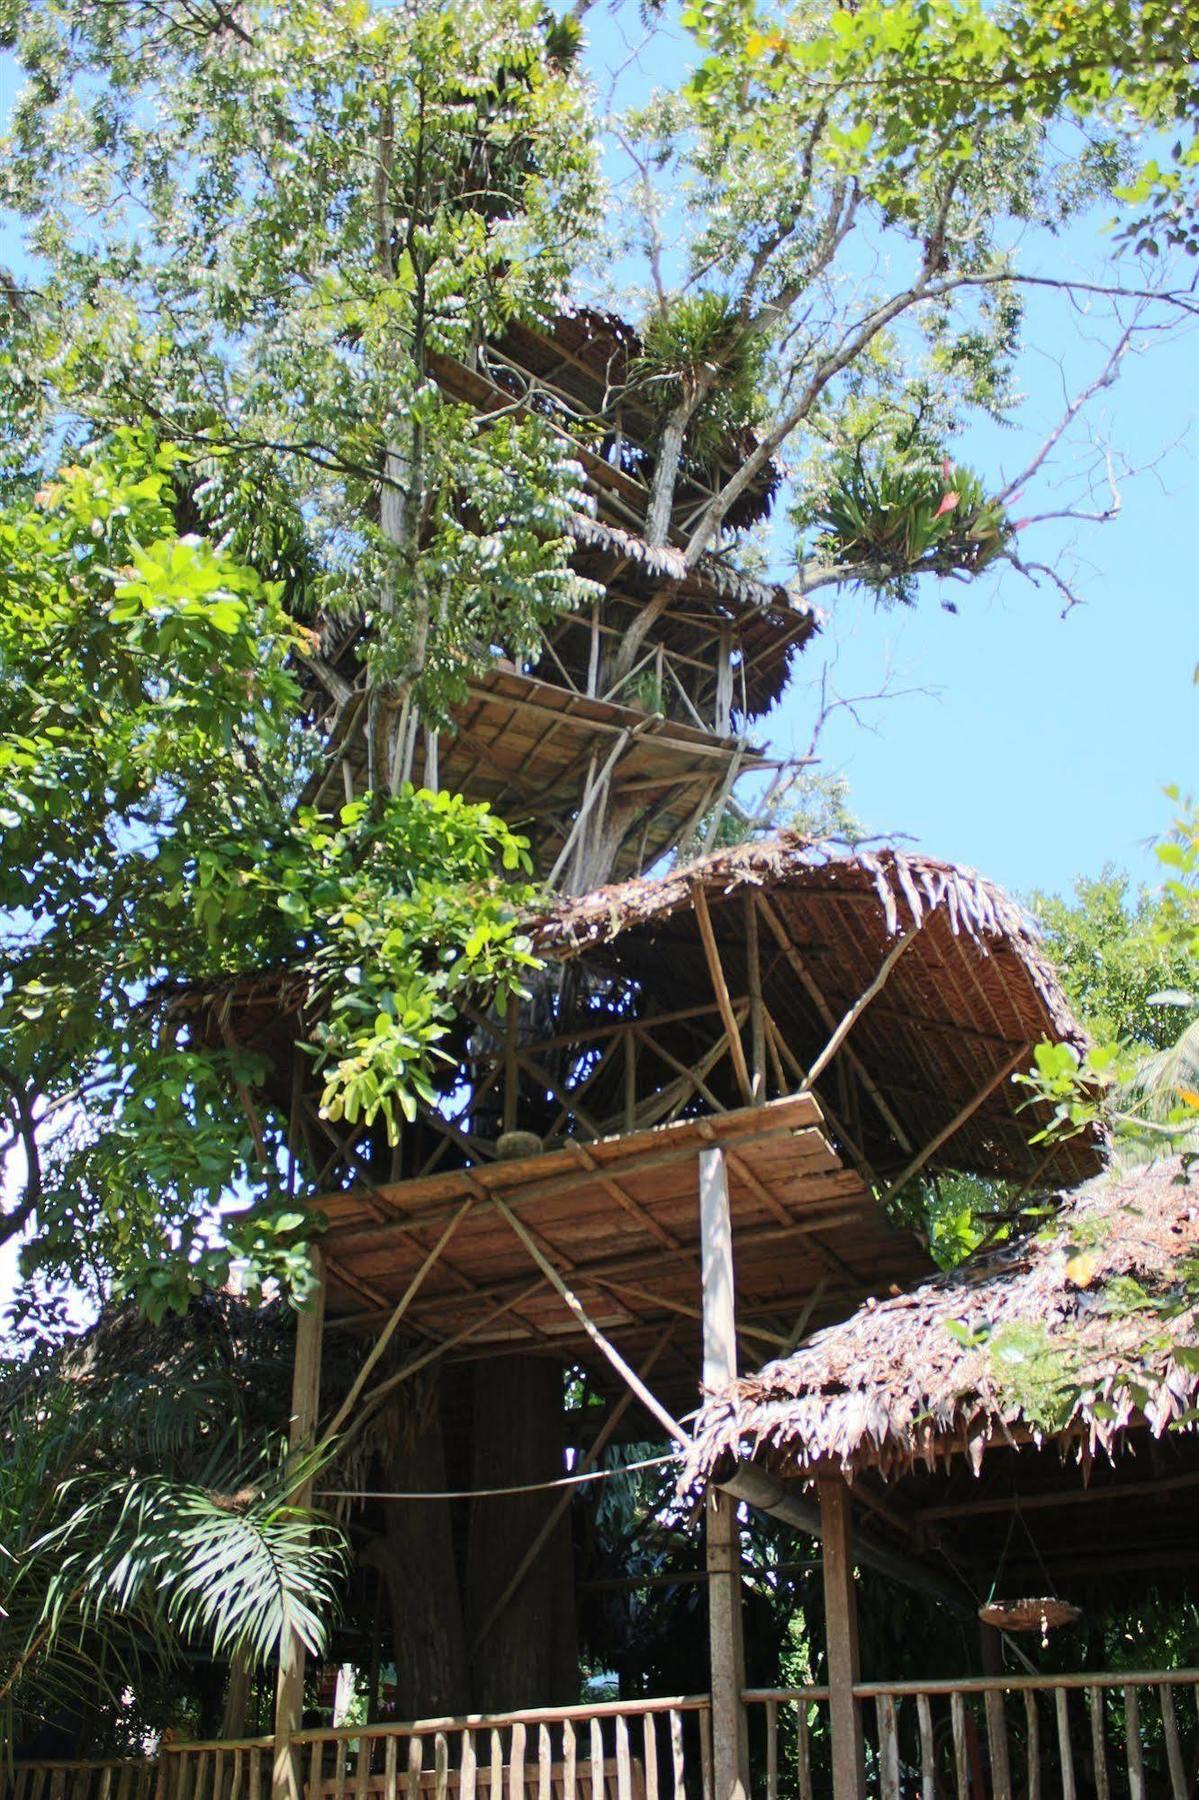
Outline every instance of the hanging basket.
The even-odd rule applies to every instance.
[[[1001,1630],[1019,1632],[1038,1632],[1044,1637],[1048,1631],[1077,1621],[1081,1615],[1080,1608],[1059,1598],[1046,1596],[992,1601],[980,1607],[978,1616],[982,1622]]]

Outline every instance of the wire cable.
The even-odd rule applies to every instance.
[[[513,1486],[469,1490],[394,1492],[377,1490],[320,1490],[315,1497],[321,1499],[406,1501],[437,1500],[444,1501],[515,1496],[571,1487],[628,1473],[662,1466],[677,1461],[673,1454],[665,1454],[607,1468],[596,1469],[547,1481]]]

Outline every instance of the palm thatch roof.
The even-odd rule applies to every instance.
[[[720,1477],[736,1462],[749,1459],[785,1474],[801,1475],[831,1463],[851,1477],[873,1472],[891,1482],[923,1470],[945,1470],[960,1458],[977,1474],[992,1451],[1057,1442],[1088,1464],[1101,1450],[1110,1457],[1132,1429],[1159,1440],[1183,1428],[1192,1438],[1199,1413],[1199,1313],[1194,1275],[1199,1247],[1199,1178],[1188,1179],[1183,1160],[1171,1157],[1125,1175],[1105,1174],[1065,1200],[1045,1228],[890,1298],[867,1303],[844,1321],[818,1332],[792,1354],[710,1396],[698,1419],[684,1477],[689,1484]]]
[[[857,1137],[872,1169],[887,1180],[900,1172],[912,1153],[957,1122],[928,1164],[1028,1180],[1046,1151],[1031,1141],[1047,1118],[1003,1072],[1031,1067],[1034,1045],[1046,1038],[1082,1045],[1083,1036],[1028,915],[996,886],[969,869],[894,849],[838,854],[795,833],[782,832],[709,855],[657,877],[625,880],[558,903],[532,927],[536,948],[546,957],[607,971],[636,991],[642,1016],[692,1004],[710,990],[696,907],[696,889],[702,890],[731,995],[748,993],[747,905],[759,911],[764,1003],[804,1068],[820,1053],[835,1022],[861,997],[904,934],[916,934],[880,993],[863,1011],[847,1041],[847,1055],[868,1087]],[[1073,1184],[1098,1172],[1098,1141],[1080,1138],[1058,1149],[1051,1179]],[[675,1055],[685,1055],[685,1040],[667,1027],[657,1034]],[[817,1089],[834,1124],[837,1096],[827,1083]]]

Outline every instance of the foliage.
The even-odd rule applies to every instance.
[[[1040,572],[1015,550],[1007,509],[1021,487],[960,476],[935,490],[932,475],[972,416],[1016,421],[1025,284],[1070,290],[1062,264],[1037,260],[1035,246],[1088,213],[1107,223],[1136,177],[1139,132],[1184,115],[1194,79],[1195,24],[1184,8],[1157,0],[1110,9],[1071,1],[1048,26],[1043,7],[967,0],[873,0],[851,6],[786,4],[786,0],[694,0],[681,15],[699,45],[699,66],[625,122],[640,210],[621,240],[643,252],[655,298],[645,333],[671,345],[662,365],[671,375],[650,513],[657,521],[728,371],[756,434],[711,502],[678,523],[689,560],[730,537],[729,524],[750,481],[781,463],[791,484],[791,522],[804,537],[797,568],[803,590],[862,583],[886,597],[912,598],[914,575],[971,577],[1003,560],[1027,574]],[[1112,310],[1111,358],[1097,381],[1104,388],[1148,319],[1135,309],[1126,318]],[[1149,290],[1128,270],[1128,298],[1192,310],[1184,284],[1171,291],[1166,274]],[[1116,273],[1087,296],[1093,318],[1122,287]],[[1041,476],[1045,456],[1033,456],[1025,475]],[[955,490],[960,501],[936,518],[939,504]]]
[[[833,471],[830,488],[814,510],[814,521],[820,529],[817,549],[831,561],[859,571],[884,595],[912,601],[914,574],[931,571],[949,575],[976,573],[1001,554],[1012,531],[1001,503],[987,499],[979,478],[969,469],[953,466],[946,457],[938,471],[917,459],[896,457],[868,467],[860,450]]]
[[[1178,1150],[1189,1156],[1199,1147],[1199,988],[1199,813],[1172,788],[1168,796],[1181,807],[1170,834],[1157,847],[1157,857],[1168,875],[1156,900],[1142,896],[1131,918],[1122,907],[1123,889],[1110,875],[1083,894],[1078,915],[1056,913],[1056,929],[1063,949],[1064,969],[1098,1034],[1098,1041],[1081,1054],[1068,1044],[1041,1043],[1035,1049],[1036,1069],[1026,1080],[1032,1092],[1054,1108],[1046,1139],[1101,1125],[1113,1131],[1120,1155],[1131,1160]]]
[[[543,419],[502,406],[483,419],[431,378],[437,356],[464,357],[515,314],[539,318],[554,304],[588,224],[595,191],[591,129],[574,63],[578,31],[525,0],[385,9],[358,4],[279,6],[264,0],[209,11],[176,4],[119,9],[42,0],[12,12],[10,38],[29,79],[14,108],[1,195],[27,220],[46,275],[4,324],[14,336],[9,354],[37,368],[42,429],[52,437],[65,411],[103,429],[148,418],[184,450],[186,520],[284,579],[296,609],[369,625],[372,711],[370,786],[379,793],[402,784],[401,703],[411,691],[434,721],[497,641],[519,656],[530,647],[538,621],[590,590],[571,573],[562,522],[579,484],[570,449]],[[11,459],[23,468],[38,450],[27,385],[6,411]]]
[[[5,1237],[34,1232],[22,1255],[27,1273],[61,1274],[89,1291],[115,1280],[140,1292],[154,1315],[183,1307],[200,1285],[225,1281],[232,1254],[304,1291],[308,1263],[296,1236],[304,1220],[287,1197],[279,1122],[248,1118],[236,1091],[258,1077],[257,1059],[219,1040],[215,1048],[169,1005],[179,983],[284,961],[312,984],[327,1108],[339,1117],[393,1117],[427,1094],[451,995],[516,983],[531,960],[514,924],[527,848],[484,808],[407,787],[329,821],[290,802],[305,765],[300,694],[286,661],[297,639],[273,584],[173,525],[175,453],[126,430],[0,517],[0,758],[6,789],[0,820],[0,1063],[8,1168],[24,1175],[0,1227]],[[212,1241],[212,1217],[232,1186],[256,1205]]]
[[[263,1391],[255,1384],[271,1369],[229,1327],[228,1312],[211,1307],[188,1321],[187,1338],[157,1337],[125,1315],[111,1316],[87,1342],[47,1358],[0,1367],[0,1530],[0,1693],[8,1739],[45,1721],[78,1720],[80,1707],[88,1709],[93,1748],[135,1749],[140,1716],[122,1705],[122,1691],[131,1684],[145,1701],[185,1656],[240,1660],[249,1668],[269,1666],[284,1629],[295,1629],[314,1651],[321,1649],[345,1555],[340,1532],[289,1504],[297,1466],[283,1470],[261,1429],[270,1394],[287,1392],[279,1366]]]

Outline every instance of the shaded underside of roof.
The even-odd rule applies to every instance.
[[[405,1314],[404,1332],[433,1346],[453,1337],[457,1359],[525,1352],[585,1361],[605,1387],[613,1375],[560,1295],[537,1268],[492,1199],[502,1198],[564,1275],[596,1324],[636,1360],[670,1327],[673,1335],[651,1385],[681,1412],[694,1407],[701,1368],[698,1153],[712,1144],[726,1148],[739,1315],[744,1361],[789,1338],[804,1308],[816,1318],[840,1317],[866,1293],[877,1293],[932,1266],[915,1237],[892,1228],[859,1176],[843,1166],[823,1135],[820,1111],[811,1097],[797,1097],[714,1119],[684,1120],[644,1131],[432,1176],[326,1195],[311,1204],[328,1222],[321,1239],[330,1280],[330,1318],[374,1330],[406,1289],[452,1219],[458,1223]]]
[[[640,1017],[685,1006],[710,989],[694,896],[702,889],[731,996],[745,996],[750,980],[748,905],[758,912],[764,1002],[803,1069],[823,1050],[832,1028],[867,989],[901,936],[915,934],[881,990],[853,1024],[842,1062],[865,1090],[849,1103],[856,1136],[872,1169],[888,1179],[972,1106],[926,1167],[964,1169],[1021,1180],[1035,1178],[1046,1148],[1031,1142],[1047,1119],[1005,1073],[1031,1067],[1034,1046],[1044,1038],[1081,1042],[1080,1032],[1028,918],[1002,892],[969,870],[894,851],[835,857],[785,832],[721,852],[656,878],[628,880],[561,902],[534,926],[535,945],[542,954],[609,970],[636,989]],[[1052,1168],[1069,1185],[1097,1172],[1100,1149],[1094,1140],[1078,1139],[1057,1148]],[[831,1124],[838,1122],[837,1086],[827,1081],[818,1089]],[[655,1034],[676,1053],[687,1048],[666,1026]]]
[[[1103,1175],[1066,1200],[1043,1230],[888,1299],[867,1304],[841,1323],[813,1335],[795,1352],[709,1398],[697,1424],[688,1477],[701,1480],[745,1458],[797,1475],[831,1464],[853,1474],[874,1472],[891,1481],[960,1463],[977,1473],[994,1454],[1045,1441],[1088,1463],[1100,1452],[1115,1452],[1130,1431],[1162,1440],[1191,1425],[1199,1384],[1199,1320],[1184,1275],[1199,1251],[1199,1185],[1174,1158],[1120,1176]]]

